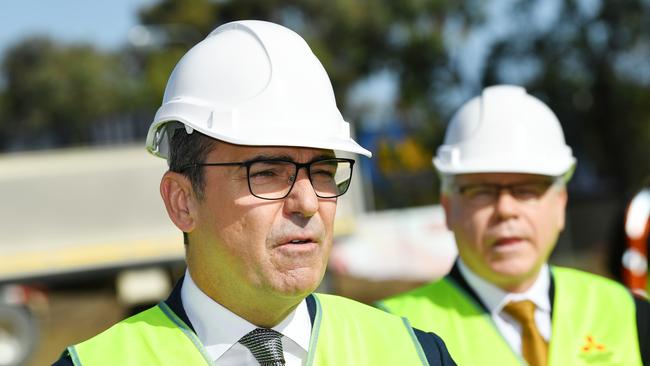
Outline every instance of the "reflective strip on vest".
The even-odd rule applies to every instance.
[[[552,267],[555,289],[555,297],[553,307],[552,334],[549,349],[549,366],[618,365],[633,366],[642,364],[636,327],[636,312],[632,296],[622,285],[601,277],[571,269]],[[487,365],[504,366],[525,365],[523,359],[515,354],[498,331],[490,316],[466,293],[449,278],[441,280],[398,296],[382,301],[378,305],[391,313],[408,317],[414,327],[437,333],[445,342],[451,355],[459,365]]]
[[[368,306],[338,296],[315,294],[317,307],[316,318],[312,329],[310,347],[307,364],[316,366],[337,365],[428,365],[420,345],[415,336],[411,327],[406,320],[383,312]],[[117,324],[100,334],[68,349],[75,366],[88,365],[95,366],[112,365],[212,365],[210,358],[196,335],[165,303],[161,302],[158,306],[149,309]]]

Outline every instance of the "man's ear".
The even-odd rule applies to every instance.
[[[440,196],[440,203],[443,208],[445,215],[445,222],[448,230],[452,230],[450,223],[451,213],[451,209],[450,205],[451,203],[447,194],[447,193],[442,192]]]
[[[560,191],[557,193],[558,197],[557,198],[558,202],[555,206],[557,210],[557,224],[560,231],[564,230],[566,222],[566,208],[568,201],[568,193],[566,187],[562,187]]]
[[[174,224],[183,232],[188,233],[194,230],[196,223],[196,200],[190,180],[185,176],[175,172],[167,171],[163,176],[160,185],[160,192],[166,208],[168,215]]]

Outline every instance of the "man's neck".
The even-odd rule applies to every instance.
[[[501,290],[508,293],[522,293],[528,291],[535,283],[540,275],[541,267],[523,276],[517,277],[507,277],[495,275],[488,273],[481,273],[471,268],[466,262],[459,258],[458,260],[460,269],[462,274],[467,277],[468,272],[493,286],[497,287]]]
[[[502,286],[487,279],[474,272],[466,263],[459,259],[458,262],[458,269],[463,278],[489,311],[499,308],[502,304],[503,300],[511,294],[523,294],[528,292],[533,297],[541,302],[542,298],[546,299],[544,303],[548,302],[548,294],[550,283],[550,275],[546,266],[542,267],[533,281],[526,286],[522,286],[515,289],[521,291],[510,291],[517,286]],[[549,302],[548,307],[551,307]]]
[[[510,293],[521,293],[525,292],[531,288],[535,282],[540,272],[537,272],[534,278],[525,280],[518,282],[505,282],[497,285],[504,291]]]
[[[216,281],[205,278],[199,273],[195,274],[191,273],[192,278],[197,287],[211,299],[243,319],[259,327],[272,328],[284,320],[300,303],[308,294],[304,296],[286,297],[280,297],[274,294],[267,294],[253,293],[247,289],[227,281]]]
[[[232,301],[228,302],[227,299],[219,300],[209,295],[211,298],[242,318],[259,327],[267,328],[271,328],[282,322],[300,303],[304,299],[299,299],[289,302],[283,302],[279,303],[269,300],[264,304],[260,304],[249,302],[244,299],[236,299],[241,301]]]

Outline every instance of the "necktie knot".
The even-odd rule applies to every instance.
[[[261,366],[284,366],[285,364],[281,340],[282,334],[272,329],[262,328],[257,328],[243,336],[238,342],[250,350],[254,357],[259,362]]]
[[[522,301],[510,302],[503,308],[504,312],[505,312],[511,316],[521,324],[525,324],[527,323],[534,322],[534,315],[536,307],[532,301],[528,300],[524,300]]]

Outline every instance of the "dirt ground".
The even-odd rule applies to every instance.
[[[66,346],[73,344],[90,337],[114,324],[124,316],[122,310],[118,304],[112,291],[105,289],[86,289],[82,290],[56,290],[48,293],[49,310],[39,315],[40,330],[38,346],[26,366],[38,366],[49,365],[57,359]]]

